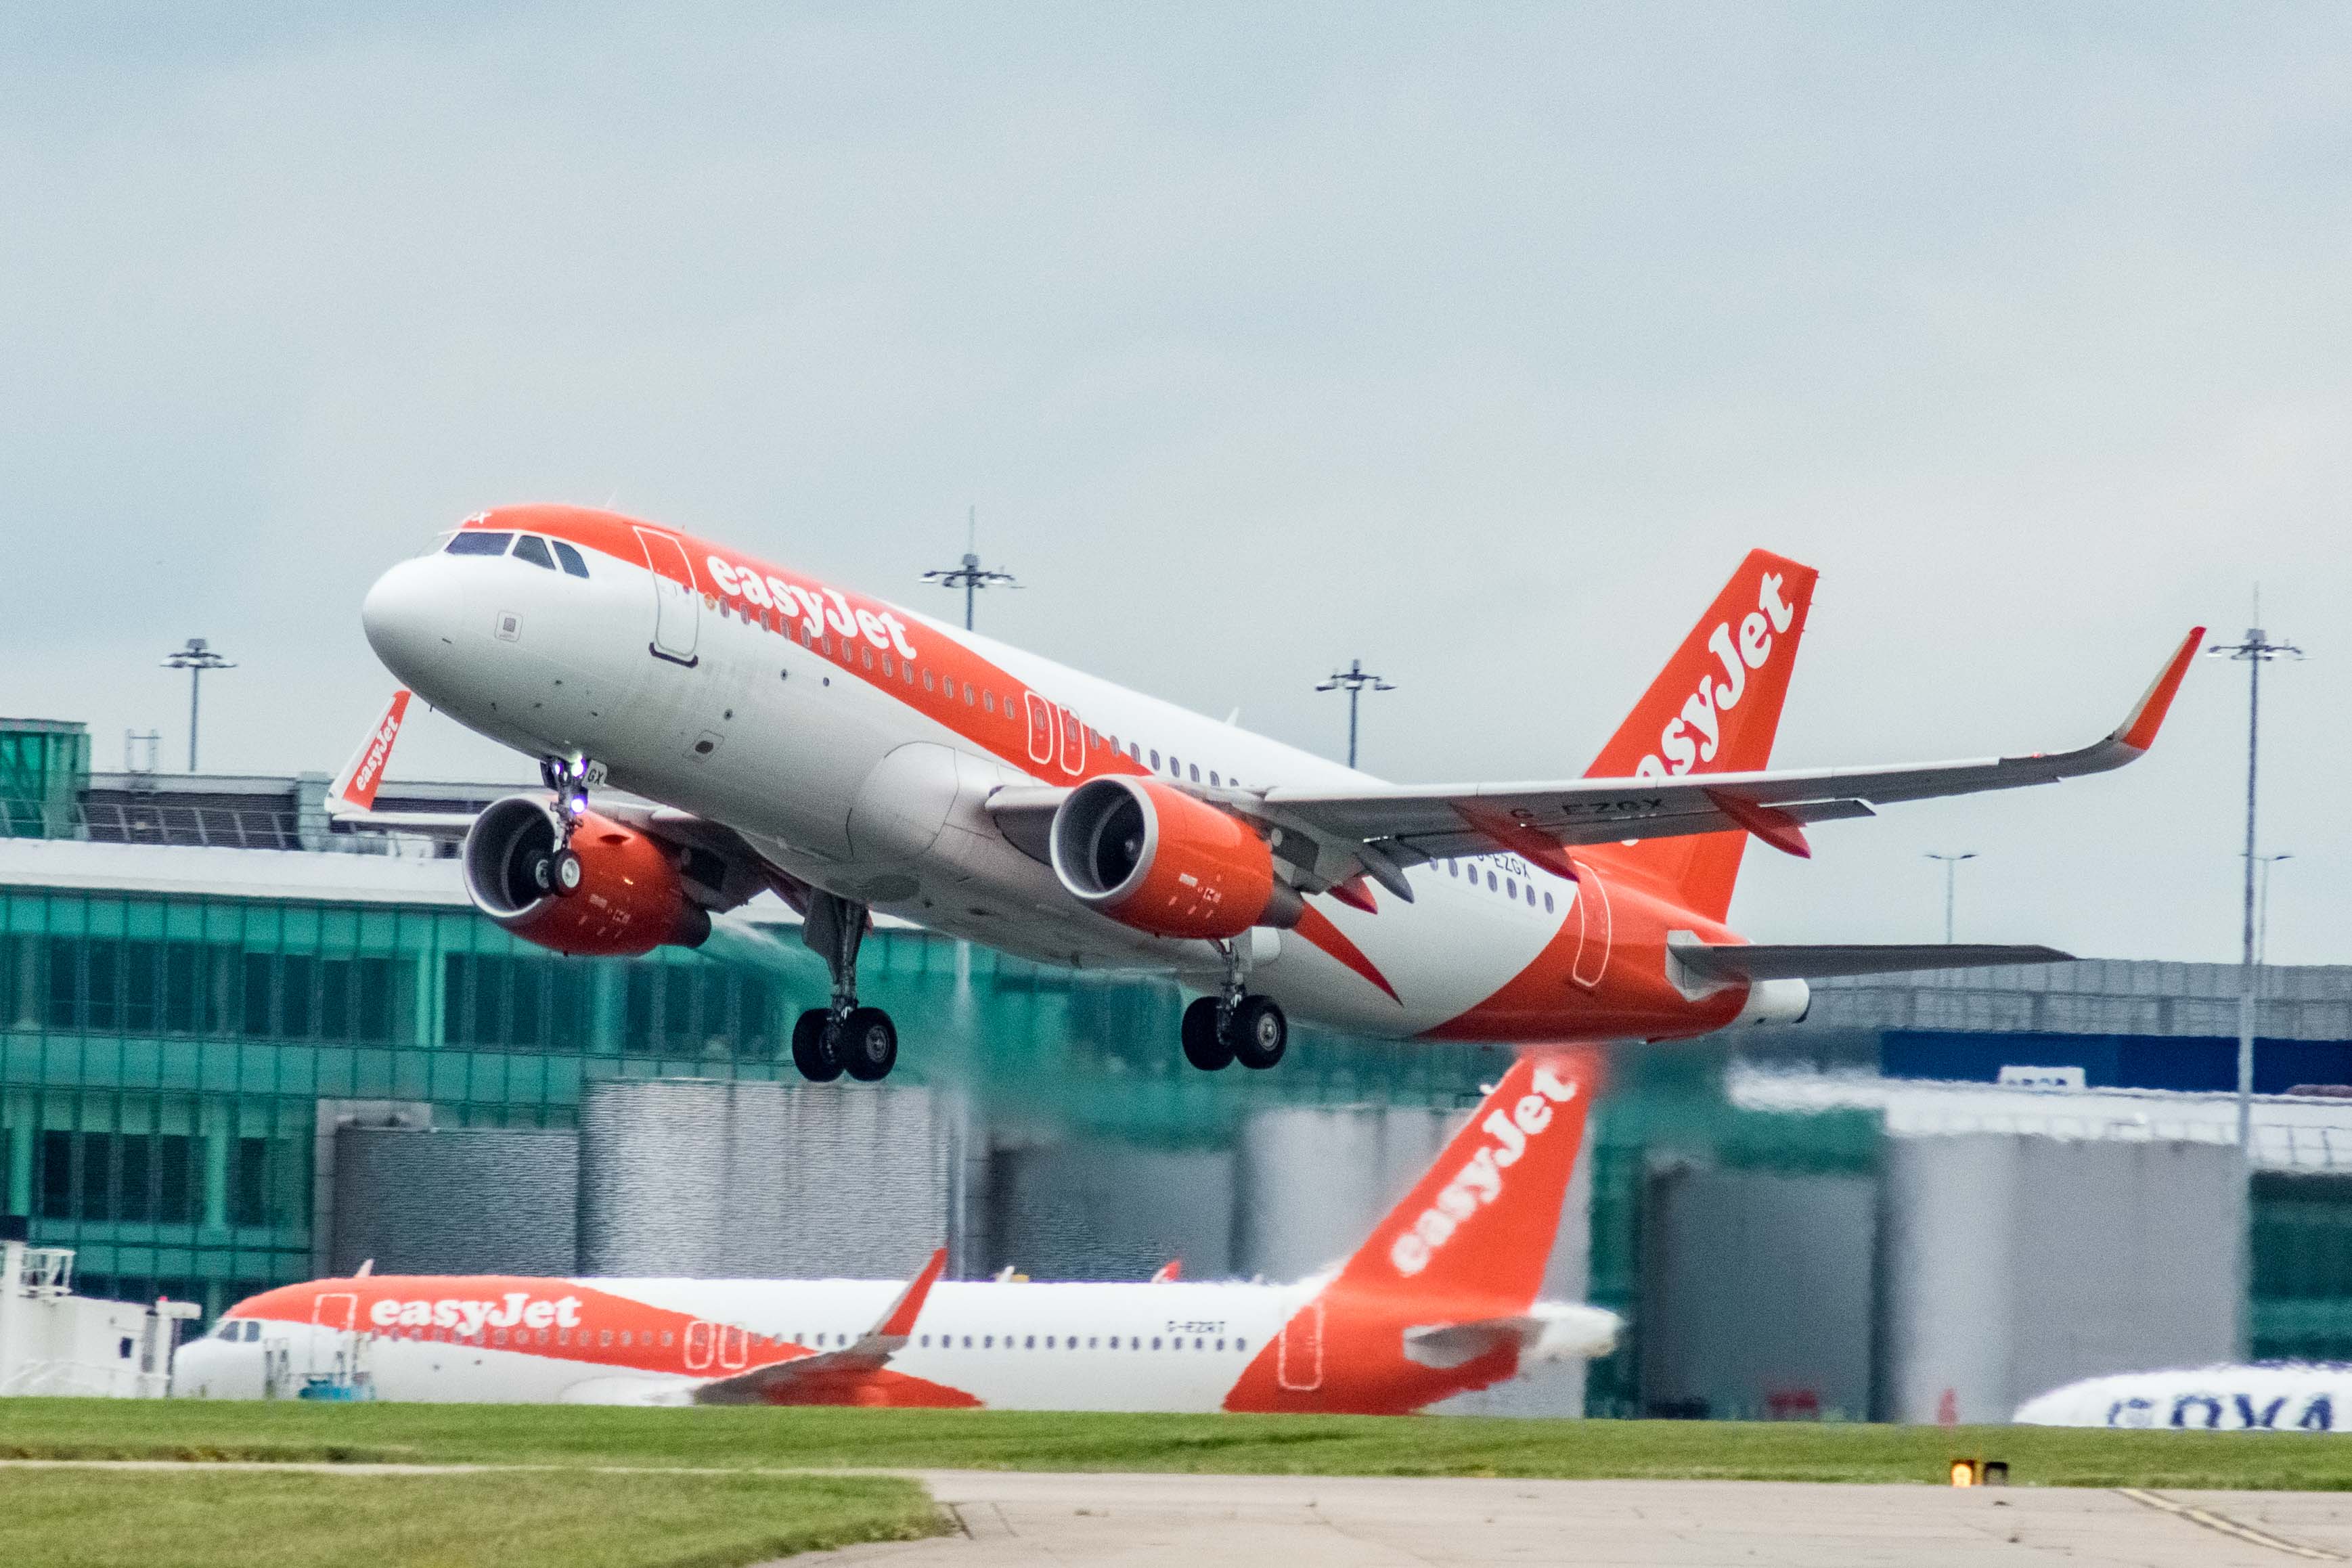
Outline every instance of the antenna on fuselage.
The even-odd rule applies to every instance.
[[[957,568],[925,571],[920,580],[952,589],[961,588],[964,594],[964,626],[967,631],[973,629],[975,595],[978,589],[999,586],[1017,589],[1022,586],[1010,572],[983,568],[976,549],[976,505],[968,509],[967,549]]]

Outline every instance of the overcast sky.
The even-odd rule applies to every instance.
[[[2352,589],[2352,11],[2337,5],[2055,6],[10,6],[0,24],[0,711],[87,719],[100,767],[119,766],[124,728],[160,727],[169,765],[184,760],[185,684],[156,663],[189,634],[207,635],[242,667],[207,681],[208,769],[335,768],[389,691],[356,619],[373,576],[483,505],[533,498],[614,505],[946,613],[918,572],[953,561],[977,504],[982,552],[1027,585],[983,603],[984,630],[1303,746],[1341,751],[1344,708],[1311,686],[1353,655],[1400,686],[1367,703],[1364,766],[1411,781],[1576,774],[1746,548],[1766,544],[1823,571],[1776,759],[1797,766],[2068,747],[2113,726],[2189,623],[2242,632],[2259,580],[2266,624],[2314,654],[2268,682],[2264,849],[2278,851],[2273,956],[2352,962],[2344,688]],[[1925,851],[1977,851],[1961,873],[1960,935],[2142,957],[2235,958],[2245,690],[2242,665],[2198,666],[2159,748],[2122,775],[1819,827],[1810,864],[1754,849],[1734,917],[1759,940],[1937,937],[1942,884]],[[396,774],[497,776],[516,763],[439,717],[410,726]]]

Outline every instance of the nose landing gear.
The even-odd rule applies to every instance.
[[[803,929],[803,942],[825,959],[834,982],[831,1006],[808,1009],[794,1023],[792,1044],[793,1061],[803,1077],[813,1082],[831,1082],[845,1073],[860,1082],[877,1082],[887,1075],[895,1064],[898,1046],[895,1026],[885,1010],[858,1004],[855,962],[869,919],[868,906],[821,892],[812,894]]]
[[[1286,1051],[1286,1020],[1280,1007],[1268,998],[1245,992],[1246,960],[1238,943],[1223,945],[1228,972],[1219,995],[1198,998],[1184,1010],[1180,1032],[1183,1054],[1192,1066],[1205,1071],[1218,1071],[1234,1062],[1258,1071],[1276,1066]]]
[[[601,777],[596,766],[584,758],[576,756],[541,758],[541,781],[554,793],[559,829],[556,841],[551,849],[527,855],[521,868],[534,889],[541,894],[565,898],[577,891],[583,882],[583,869],[578,857],[569,847],[571,837],[586,810],[591,776]]]

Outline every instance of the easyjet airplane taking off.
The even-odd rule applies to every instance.
[[[681,1404],[689,1403],[1400,1414],[1506,1379],[1538,1362],[1606,1353],[1620,1325],[1603,1310],[1537,1300],[1597,1080],[1597,1052],[1537,1051],[1517,1061],[1360,1249],[1335,1270],[1297,1284],[938,1282],[942,1252],[912,1281],[801,1281],[362,1276],[280,1288],[237,1303],[209,1336],[180,1350],[173,1368],[174,1393],[220,1398],[289,1395],[306,1372],[364,1373],[377,1397],[398,1400]]]
[[[464,823],[463,874],[474,902],[512,933],[566,954],[630,955],[706,939],[713,917],[771,888],[804,915],[803,938],[830,966],[833,999],[798,1019],[793,1057],[809,1078],[881,1078],[897,1059],[892,1019],[858,998],[856,956],[873,910],[1050,963],[1156,969],[1208,992],[1183,1014],[1181,1046],[1196,1067],[1271,1067],[1284,1054],[1286,1009],[1364,1034],[1480,1041],[1678,1038],[1805,1012],[1808,977],[2055,959],[2048,947],[1748,945],[1724,924],[1747,837],[1801,856],[1806,826],[1897,801],[2043,783],[2125,765],[2150,746],[2202,632],[2191,632],[2116,732],[2074,752],[1902,767],[1770,771],[1766,768],[1816,579],[1812,570],[1759,549],[1741,563],[1583,778],[1507,784],[1392,785],[928,618],[674,531],[602,512],[532,505],[483,513],[374,584],[362,611],[370,643],[405,685],[473,729],[541,759],[548,791],[501,800]],[[335,810],[366,813],[405,706],[401,694],[334,790]],[[638,801],[595,800],[608,779]]]

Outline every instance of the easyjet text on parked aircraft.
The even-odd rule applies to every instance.
[[[1748,837],[1805,855],[1805,827],[1904,800],[2042,783],[2123,766],[2151,745],[2200,634],[2191,632],[2116,732],[2070,753],[1886,768],[1769,771],[1769,758],[1816,582],[1813,570],[1759,549],[1743,561],[1581,779],[1398,787],[974,634],[664,528],[583,508],[531,505],[483,513],[374,584],[362,612],[371,644],[405,685],[470,727],[541,759],[547,791],[508,798],[459,822],[467,887],[478,907],[517,935],[563,953],[615,955],[705,940],[714,918],[772,889],[804,915],[803,938],[830,966],[834,997],[794,1027],[794,1062],[812,1078],[880,1078],[897,1058],[896,1025],[857,996],[858,946],[874,910],[1045,962],[1157,969],[1206,992],[1184,1015],[1181,1045],[1197,1067],[1270,1067],[1284,1052],[1287,1010],[1371,1035],[1488,1041],[1688,1038],[1734,1022],[1801,1017],[1811,977],[2054,959],[2043,946],[1751,946],[1723,924]],[[336,810],[366,814],[403,713],[404,689],[333,792]],[[606,779],[638,800],[592,798]]]
[[[940,1282],[941,1252],[911,1281],[355,1277],[274,1289],[241,1302],[174,1360],[174,1392],[213,1397],[292,1396],[307,1375],[338,1370],[383,1399],[611,1403],[751,1403],[1087,1409],[1402,1413],[1508,1378],[1539,1362],[1605,1353],[1620,1325],[1606,1311],[1538,1300],[1598,1077],[1597,1051],[1537,1051],[1515,1064],[1402,1201],[1338,1270],[1296,1284]]]

